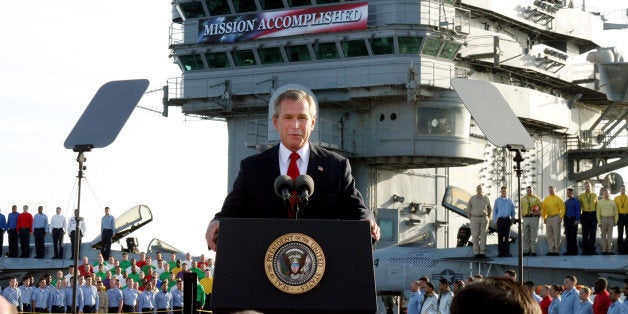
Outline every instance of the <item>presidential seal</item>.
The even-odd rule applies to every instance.
[[[298,233],[289,233],[281,236],[272,242],[266,252],[264,264],[266,274],[270,282],[277,288],[285,293],[294,294],[299,294],[304,293],[312,289],[319,283],[323,276],[325,268],[325,257],[323,251],[316,241],[306,235]]]

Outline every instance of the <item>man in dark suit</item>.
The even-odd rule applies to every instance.
[[[206,234],[206,240],[210,249],[216,250],[216,241],[218,234],[220,219],[225,217],[244,218],[293,218],[294,213],[283,204],[283,200],[274,193],[274,181],[280,175],[289,174],[294,171],[311,176],[314,182],[314,192],[306,206],[299,211],[298,219],[325,219],[370,220],[371,234],[375,240],[379,240],[380,232],[371,211],[367,209],[360,193],[355,186],[355,181],[351,174],[351,169],[347,159],[337,154],[309,143],[309,137],[316,123],[316,104],[312,96],[303,90],[289,89],[277,96],[274,102],[273,125],[280,135],[281,143],[259,154],[241,160],[240,169],[231,191],[225,199],[222,209],[209,224]],[[293,157],[296,161],[297,171],[291,163]]]

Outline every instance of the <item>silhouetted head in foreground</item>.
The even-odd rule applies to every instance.
[[[475,281],[467,286],[454,296],[450,310],[451,314],[473,313],[494,314],[508,313],[511,314],[541,314],[540,307],[524,289],[520,284],[508,278],[497,278],[491,277],[479,281]]]

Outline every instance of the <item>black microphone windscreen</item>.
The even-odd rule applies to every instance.
[[[301,175],[296,178],[295,183],[297,194],[302,194],[300,193],[304,190],[308,190],[308,195],[312,195],[314,192],[314,181],[311,176],[307,175]]]
[[[275,179],[274,184],[274,190],[277,196],[282,197],[282,191],[287,188],[289,192],[294,190],[294,182],[290,176],[286,175],[280,175]]]

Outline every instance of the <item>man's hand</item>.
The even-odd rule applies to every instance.
[[[207,242],[209,250],[217,251],[217,242],[219,227],[219,221],[217,220],[212,220],[208,226],[205,237]]]
[[[380,229],[376,222],[372,219],[364,219],[365,221],[369,221],[370,223],[371,235],[374,240],[374,242],[378,241],[380,238]]]

